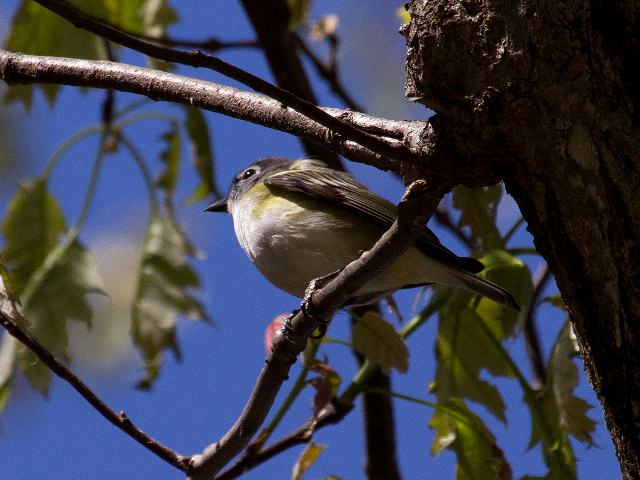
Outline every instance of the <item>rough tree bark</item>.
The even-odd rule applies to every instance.
[[[433,121],[434,136],[427,145],[477,174],[477,180],[465,177],[464,182],[475,186],[501,177],[521,209],[538,248],[548,262],[557,281],[578,338],[587,375],[603,407],[605,419],[614,442],[624,478],[640,478],[640,268],[640,76],[640,5],[638,1],[570,0],[562,2],[491,0],[413,0],[408,5],[413,20],[403,31],[408,42],[407,95],[438,112]]]

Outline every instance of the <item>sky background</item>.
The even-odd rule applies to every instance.
[[[271,319],[298,306],[298,300],[276,289],[258,274],[236,242],[230,216],[201,212],[206,203],[179,205],[178,215],[188,234],[207,258],[193,263],[204,284],[200,296],[214,320],[214,326],[180,319],[177,334],[184,358],[179,362],[169,355],[151,393],[132,388],[143,375],[142,364],[128,337],[129,325],[123,305],[130,301],[141,240],[144,235],[148,212],[147,193],[128,156],[121,152],[108,157],[88,223],[81,236],[98,260],[111,300],[96,298],[97,314],[91,332],[83,325],[71,324],[73,368],[114,410],[124,410],[141,429],[182,454],[196,453],[223,434],[234,421],[245,402],[264,360],[263,330]],[[9,479],[82,479],[149,478],[160,480],[184,477],[101,418],[68,384],[54,379],[47,401],[31,390],[24,379],[17,377],[8,407],[0,416],[0,477]],[[395,13],[401,3],[377,0],[368,2],[338,1],[316,1],[310,18],[334,12],[339,16],[339,63],[346,88],[371,114],[398,119],[426,119],[430,112],[403,99],[405,41],[397,32],[400,22]],[[20,181],[38,174],[54,149],[79,128],[99,121],[103,92],[64,88],[54,108],[48,105],[39,93],[30,113],[20,105],[0,106],[2,129],[20,132],[11,154],[17,163],[0,179],[0,200],[4,206]],[[300,158],[303,154],[296,137],[207,112],[211,128],[218,186],[226,192],[234,173],[259,157],[273,155]],[[400,470],[404,478],[454,478],[455,456],[449,451],[433,459],[429,452],[434,433],[426,425],[432,412],[424,407],[395,400]],[[508,406],[506,426],[494,420],[482,407],[474,406],[492,430],[518,478],[525,474],[542,474],[546,471],[539,448],[527,451],[530,432],[529,416],[515,381],[494,378]],[[182,20],[169,30],[177,38],[204,38],[212,35],[228,40],[252,38],[253,33],[238,2],[174,1]],[[329,446],[305,478],[318,480],[331,473],[346,479],[362,478],[364,462],[361,413],[356,409],[339,424],[316,432],[315,441]],[[70,222],[77,216],[98,140],[94,138],[78,145],[65,156],[53,175],[51,187]],[[434,377],[435,318],[408,340],[411,353],[409,374],[393,376],[394,391],[429,399],[427,385]],[[612,445],[598,407],[590,413],[598,422],[594,449],[574,443],[580,479],[616,478],[620,476]],[[155,169],[159,170],[160,135],[168,129],[161,122],[149,121],[128,130]],[[347,164],[356,177],[393,201],[398,200],[404,188],[399,182],[368,166]],[[246,479],[287,478],[301,448],[294,448],[247,474]],[[235,50],[220,56],[264,78],[272,79],[260,52]],[[541,308],[537,321],[546,356],[564,319],[557,310]],[[272,439],[291,431],[309,417],[313,392],[305,390]],[[334,345],[322,349],[347,384],[357,368],[348,348]],[[519,217],[515,203],[507,196],[499,211],[499,224],[503,229]],[[4,38],[17,3],[12,0],[0,0],[0,32]],[[322,106],[343,106],[313,74],[314,87]],[[188,166],[181,175],[178,199],[186,199],[197,182]],[[530,374],[521,338],[510,343],[507,347],[526,374]],[[348,339],[348,316],[342,312],[333,321],[329,335]],[[210,71],[178,69],[183,73],[231,85],[235,83]],[[599,403],[582,375],[578,394],[595,406]],[[415,291],[399,295],[401,310],[408,319]],[[449,235],[435,228],[445,243],[461,254],[465,250]],[[522,228],[513,244],[528,246],[532,240]],[[180,113],[174,108],[158,102],[146,110]],[[123,62],[140,63],[140,56],[124,52]],[[130,102],[134,96],[117,94],[117,107]],[[526,257],[533,272],[540,268],[538,257]],[[293,367],[292,378],[299,372],[299,363]]]

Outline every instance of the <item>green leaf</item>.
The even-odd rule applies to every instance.
[[[579,381],[579,373],[573,359],[578,353],[578,347],[568,319],[560,332],[550,354],[547,366],[547,380],[540,400],[545,416],[542,420],[546,422],[547,427],[552,424],[553,438],[545,442],[540,423],[534,420],[532,437],[530,447],[534,446],[538,441],[543,440],[543,450],[567,450],[566,454],[562,455],[563,463],[568,464],[575,472],[575,467],[571,448],[568,442],[567,433],[590,446],[594,446],[592,435],[597,423],[586,414],[593,407],[586,401],[574,395],[574,391]],[[555,466],[551,462],[550,469]],[[554,453],[550,451],[548,456]]]
[[[167,196],[172,197],[178,177],[179,172],[181,149],[181,144],[180,131],[176,123],[172,123],[169,131],[162,135],[161,140],[166,143],[166,148],[160,153],[160,158],[164,166],[164,170],[160,174],[156,180],[156,184],[164,190]]]
[[[196,251],[186,239],[180,228],[165,218],[154,217],[151,221],[143,247],[142,257],[137,287],[132,308],[132,335],[134,343],[141,353],[146,363],[146,377],[137,384],[141,388],[150,388],[158,374],[162,361],[164,349],[171,349],[178,358],[180,354],[175,335],[176,319],[177,315],[185,315],[191,318],[209,320],[202,304],[189,294],[189,289],[199,288],[199,280],[197,275],[188,263],[188,258],[196,256]]]
[[[35,2],[27,0],[23,0],[18,8],[11,24],[9,34],[4,45],[7,50],[29,54],[58,56],[89,59],[95,59],[104,58],[104,51],[99,37],[74,27],[71,23],[52,13]],[[6,95],[7,101],[20,100],[28,109],[32,102],[32,85],[17,85],[9,88]],[[59,87],[55,85],[38,85],[50,103],[55,101]]]
[[[206,118],[201,110],[194,107],[184,107],[186,113],[185,126],[188,137],[191,155],[191,159],[200,180],[200,183],[192,195],[189,201],[196,202],[202,200],[212,194],[216,197],[220,197],[214,182],[214,161]]]
[[[482,325],[489,326],[487,322],[470,307],[465,305],[470,296],[467,292],[456,291],[452,296],[457,297],[440,311],[440,320],[436,346],[436,357],[437,361],[435,381],[431,387],[440,402],[445,402],[452,398],[467,398],[482,404],[496,417],[506,423],[504,402],[496,387],[480,377],[482,371],[486,370],[493,375],[509,377],[513,375],[505,363],[501,354],[495,347]],[[462,298],[462,308],[456,303],[457,298]]]
[[[461,211],[461,215],[458,223],[459,227],[470,226],[472,242],[483,250],[505,248],[499,231],[496,225],[496,218],[497,208],[502,195],[502,185],[495,185],[488,187],[471,189],[463,186],[456,187],[453,191],[453,206]]]
[[[31,326],[30,331],[53,354],[68,360],[68,340],[66,322],[72,319],[91,325],[92,309],[86,298],[87,294],[94,293],[103,294],[103,286],[97,271],[97,262],[77,240],[68,245],[63,244],[51,252],[43,264],[33,275],[27,286],[23,299],[23,311]],[[24,347],[19,348],[19,362],[32,386],[42,393],[46,395],[51,376],[50,371],[37,358],[32,352]]]
[[[31,54],[90,59],[106,59],[106,52],[101,38],[86,31],[76,28],[68,21],[52,13],[33,1],[23,0],[18,8],[11,25],[10,31],[4,46],[8,50]],[[70,2],[87,14],[99,18],[130,32],[151,35],[162,35],[168,25],[176,21],[177,17],[174,10],[169,7],[166,0],[76,0]],[[22,101],[28,109],[32,103],[32,85],[19,85],[10,87],[5,99]],[[60,87],[55,85],[40,85],[41,89],[51,104],[55,100]]]
[[[327,448],[327,445],[309,442],[295,463],[292,472],[292,480],[301,480],[304,474],[317,460],[321,452]]]
[[[287,0],[289,8],[290,14],[289,29],[294,30],[303,24],[305,21],[311,5],[311,0]]]
[[[460,399],[452,399],[440,405],[432,417],[429,424],[436,432],[431,451],[435,456],[445,449],[453,450],[457,457],[456,478],[473,480],[512,479],[512,474],[510,466],[506,460],[501,449],[497,446],[495,438],[479,417],[472,413]]]
[[[353,338],[353,348],[364,356],[369,361],[380,366],[384,370],[388,370],[391,366],[404,374],[408,369],[409,352],[401,335],[396,331],[392,325],[381,317],[378,313],[368,311],[365,315],[357,319],[352,332]]]
[[[66,230],[66,224],[59,206],[47,189],[46,179],[41,178],[23,185],[10,202],[2,228],[6,243],[4,254],[14,290],[22,298],[24,316],[28,319],[31,332],[55,355],[67,358],[67,339],[66,321],[72,318],[89,324],[91,317],[91,309],[84,296],[90,293],[102,293],[102,284],[97,273],[96,262],[77,241],[58,245],[58,239]],[[18,350],[19,362],[31,384],[42,393],[46,395],[51,374],[30,351],[21,346]]]
[[[41,178],[22,185],[19,190],[9,203],[7,214],[2,226],[2,230],[5,240],[4,256],[7,266],[11,273],[12,287],[19,296],[32,275],[43,263],[49,253],[56,245],[59,237],[67,228],[60,208],[55,200],[48,192],[45,178]]]
[[[534,289],[529,268],[522,260],[502,250],[490,250],[478,258],[486,266],[480,275],[488,280],[501,286],[510,292],[520,306],[527,306],[531,301]],[[497,338],[501,340],[515,335],[521,313],[511,309],[506,309],[492,300],[482,297],[476,305],[476,312],[481,316]]]

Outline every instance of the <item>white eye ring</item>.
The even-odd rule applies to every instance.
[[[242,175],[243,180],[252,176],[256,173],[255,169],[250,168],[250,169],[245,170]]]

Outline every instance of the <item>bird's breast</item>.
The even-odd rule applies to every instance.
[[[370,248],[381,232],[381,228],[373,227],[367,222],[362,222],[356,214],[329,203],[320,201],[303,194],[279,189],[271,189],[259,183],[231,207],[236,235],[243,249],[265,277],[278,287],[300,297],[311,280],[342,268],[356,257],[360,251]]]

